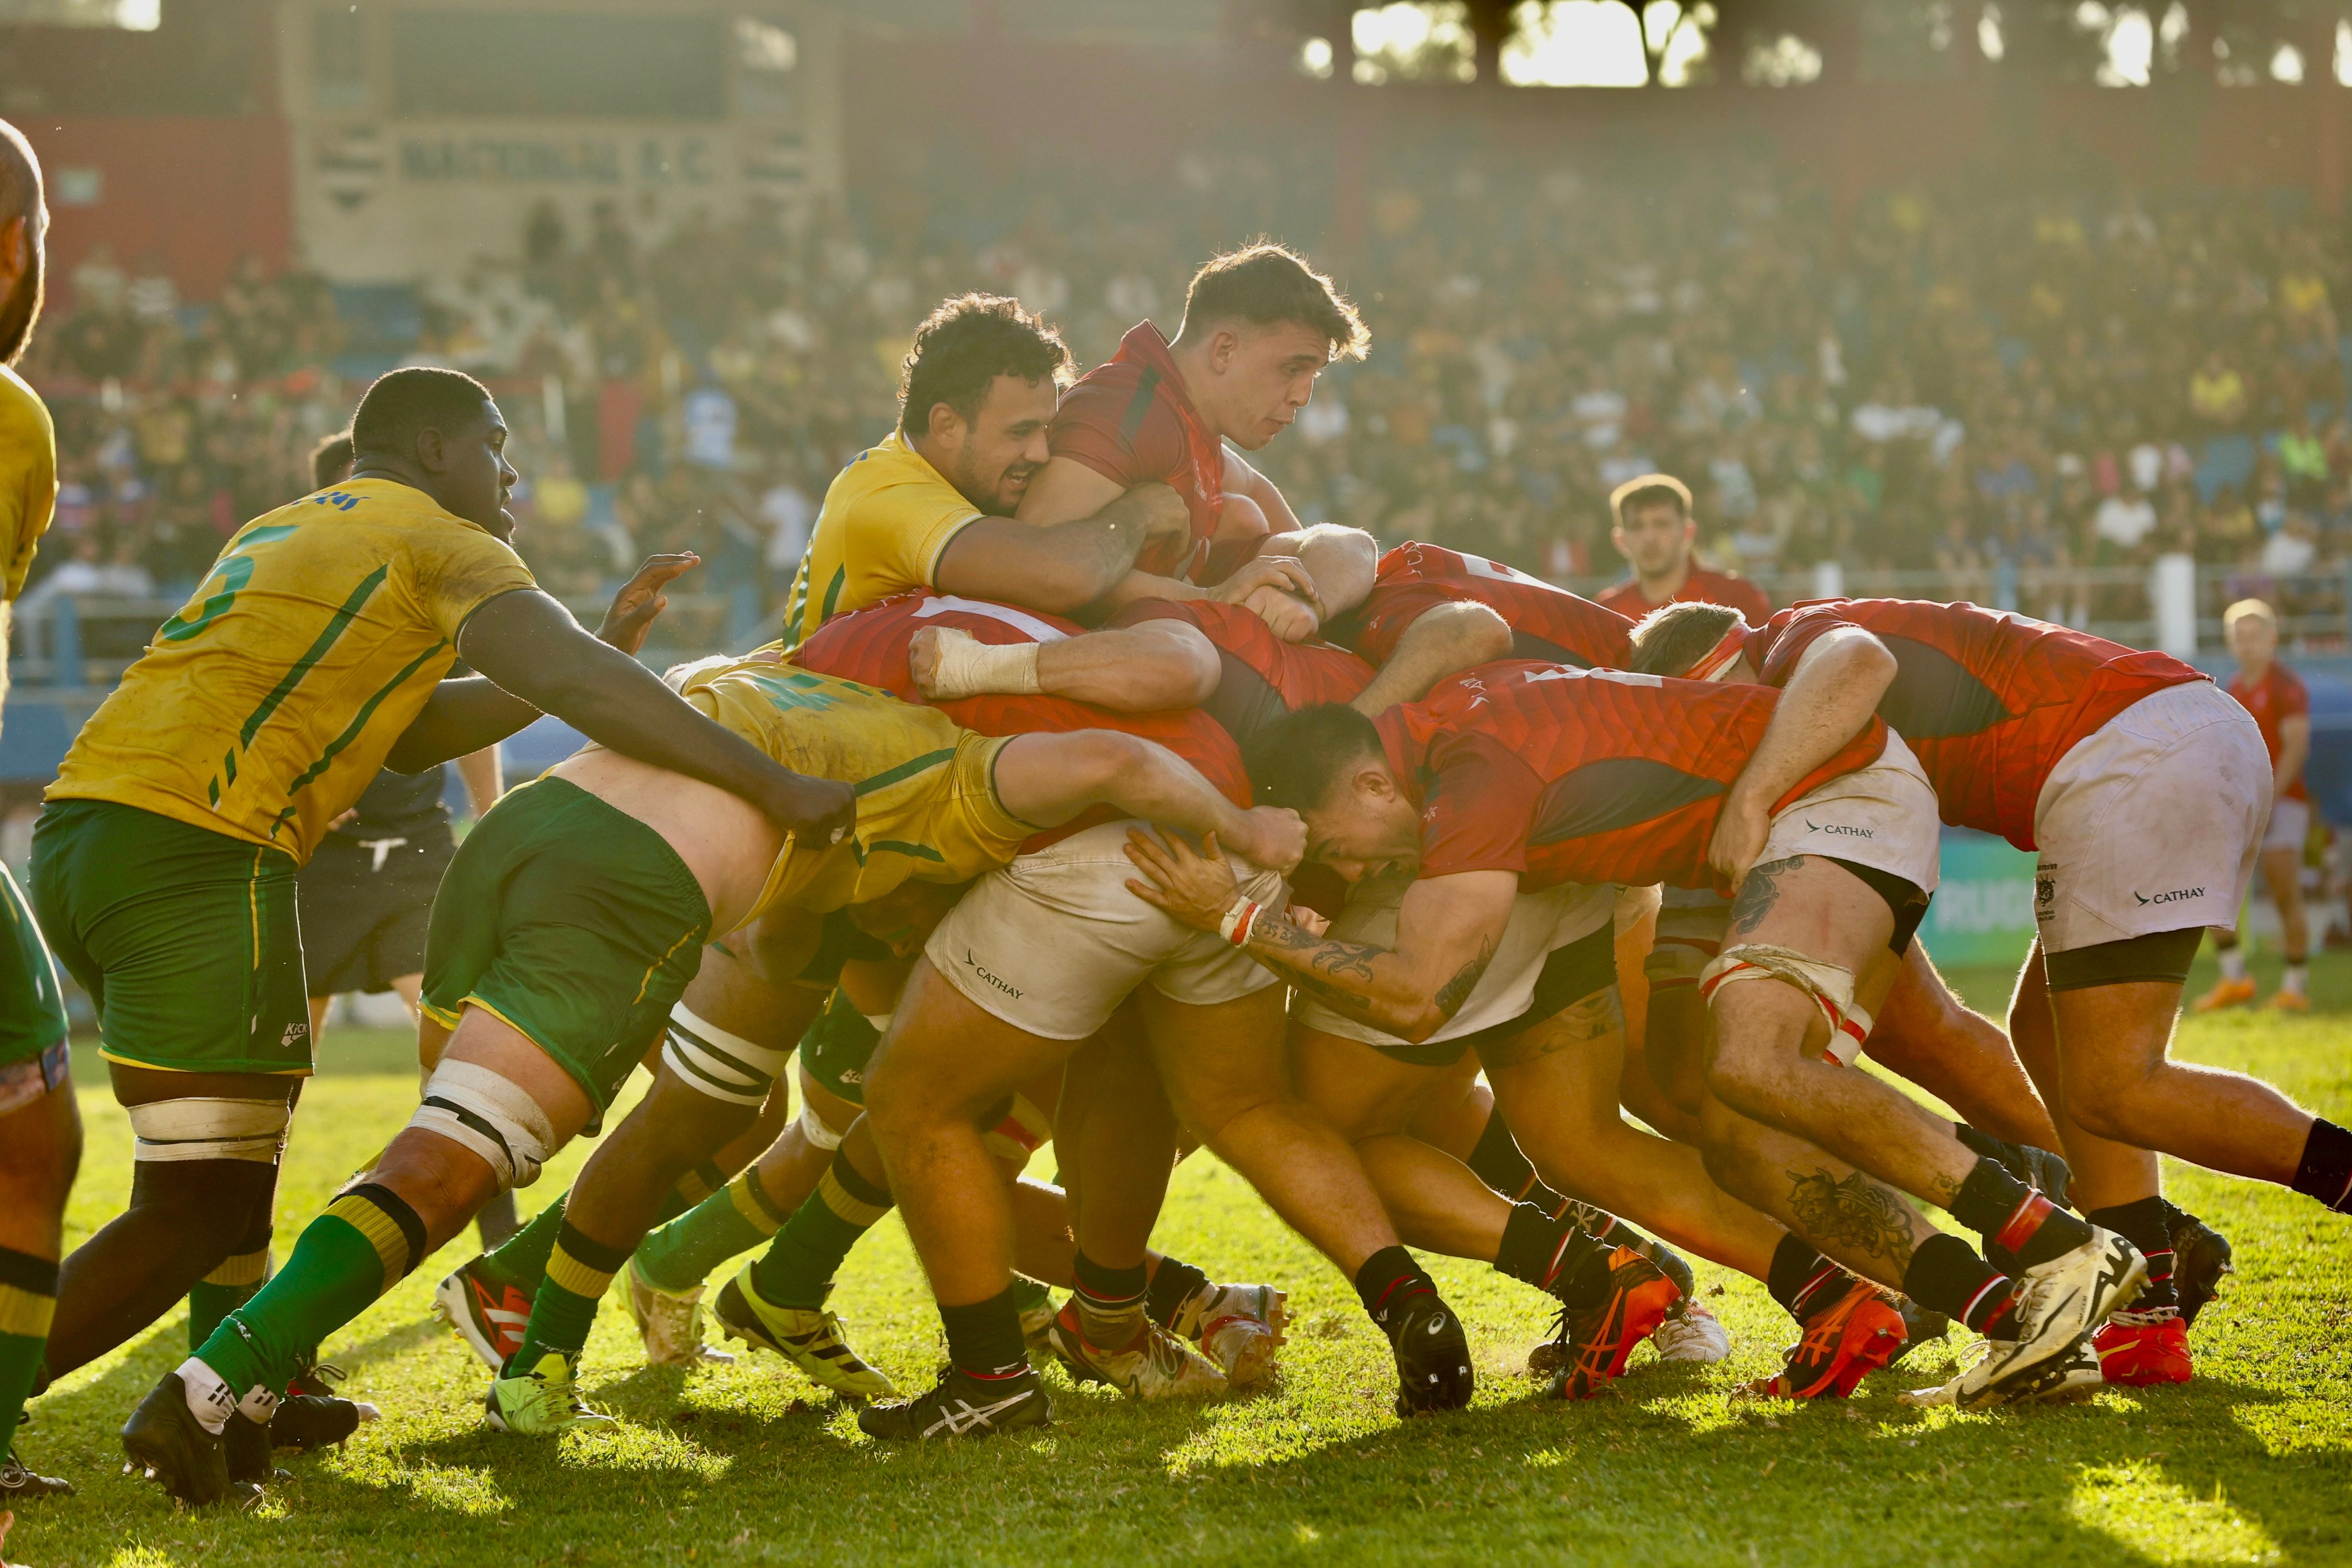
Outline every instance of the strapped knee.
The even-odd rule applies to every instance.
[[[1709,963],[1717,957],[1728,918],[1728,906],[1721,902],[1696,904],[1683,900],[1667,900],[1659,910],[1651,949],[1644,960],[1643,972],[1654,992],[1685,988],[1697,984]]]
[[[1841,1066],[1852,1066],[1874,1026],[1871,1016],[1855,1004],[1853,973],[1842,966],[1818,961],[1785,947],[1756,943],[1727,948],[1706,966],[1699,982],[1701,995],[1712,1004],[1725,986],[1748,980],[1779,980],[1810,995],[1831,1030],[1824,1058]]]
[[[993,1157],[1023,1164],[1053,1136],[1053,1124],[1046,1113],[1024,1096],[1015,1095],[1006,1111],[982,1134],[983,1148]]]
[[[839,1148],[845,1134],[835,1131],[819,1117],[814,1106],[804,1103],[798,1119],[802,1138],[814,1149],[830,1152]]]
[[[701,1019],[681,1001],[674,1006],[663,1046],[662,1059],[681,1081],[708,1096],[726,1102],[753,1107],[761,1105],[791,1057],[792,1047],[771,1050]]]
[[[275,1166],[280,1157],[292,1110],[283,1100],[185,1098],[129,1107],[126,1113],[135,1135],[134,1160],[144,1163],[229,1160]]]
[[[473,1063],[445,1060],[436,1067],[425,1087],[425,1099],[408,1126],[427,1131],[465,1147],[483,1159],[497,1174],[502,1190],[527,1186],[536,1180],[557,1142],[547,1114],[526,1090],[490,1069]]]

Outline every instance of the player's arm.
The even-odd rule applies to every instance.
[[[1043,643],[989,645],[960,628],[927,626],[914,634],[908,651],[910,676],[926,700],[940,701],[982,694],[1046,694],[1084,701],[1117,711],[1136,712],[1198,706],[1215,692],[1222,674],[1218,650],[1198,628],[1185,621],[1165,617]]]
[[[2279,722],[2280,752],[2274,769],[2274,795],[2281,796],[2301,778],[2311,751],[2311,723],[2307,712],[2284,716]]]
[[[1055,826],[1097,805],[1108,805],[1125,815],[1228,843],[1255,864],[1287,873],[1302,858],[1305,826],[1296,813],[1273,807],[1237,807],[1192,766],[1157,742],[1112,731],[1078,731],[1055,734],[1031,733],[1014,737],[999,753],[992,772],[999,802],[1009,814],[1038,826]]]
[[[1771,808],[1801,781],[1832,757],[1870,722],[1896,670],[1895,657],[1877,637],[1860,627],[1841,625],[1820,634],[1805,647],[1783,689],[1765,733],[1750,759],[1727,794],[1708,849],[1709,864],[1736,885],[1760,853],[1769,835]]]
[[[1277,536],[1301,532],[1301,523],[1276,486],[1229,445],[1223,447],[1224,468],[1223,485],[1227,493],[1244,495],[1255,503],[1265,517],[1269,532]]]
[[[1051,613],[1069,614],[1097,604],[1130,575],[1136,556],[1149,544],[1163,537],[1183,538],[1190,527],[1183,500],[1170,486],[1155,481],[1125,490],[1088,470],[1109,492],[1087,510],[1044,527],[1009,519],[981,516],[962,527],[945,546],[933,571],[933,585],[943,593],[1013,604]]]
[[[504,789],[500,754],[497,744],[492,744],[461,755],[457,760],[457,766],[475,817],[478,820],[496,802]]]
[[[1514,639],[1509,625],[1490,606],[1473,601],[1455,601],[1435,605],[1420,615],[1401,637],[1384,668],[1350,705],[1370,717],[1399,703],[1417,700],[1440,680],[1478,665],[1510,658]]]
[[[1131,569],[1135,552],[1128,556],[1128,570],[1109,582],[1092,600],[1083,602],[1088,619],[1105,619],[1129,604],[1152,597],[1179,602],[1207,598],[1239,604],[1262,586],[1276,586],[1315,601],[1316,588],[1312,572],[1297,558],[1261,553],[1213,589],[1201,588],[1176,578]],[[1072,457],[1056,454],[1033,479],[1017,513],[1021,523],[1056,529],[1092,516],[1123,493],[1118,482]],[[1181,515],[1183,504],[1172,489],[1166,490]],[[942,580],[942,590],[982,595],[967,589],[949,589]],[[1179,530],[1189,531],[1189,518],[1183,518]]]
[[[1412,1042],[1427,1039],[1459,1011],[1494,956],[1517,897],[1518,881],[1516,872],[1487,868],[1415,880],[1400,908],[1395,948],[1332,940],[1299,923],[1286,912],[1263,911],[1252,918],[1244,946],[1252,957],[1347,1015]],[[1213,842],[1199,855],[1181,840],[1130,832],[1128,854],[1147,879],[1128,881],[1129,889],[1186,925],[1231,938],[1235,928],[1225,924],[1239,895],[1235,876]]]

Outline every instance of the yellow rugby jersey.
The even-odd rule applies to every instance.
[[[961,728],[936,710],[902,701],[877,689],[779,662],[774,651],[765,650],[737,660],[703,666],[687,677],[681,694],[698,710],[794,772],[855,784],[856,820],[849,838],[830,851],[787,842],[745,924],[781,901],[819,913],[878,898],[908,879],[954,884],[1009,863],[1037,828],[1009,815],[996,799],[992,781],[993,760],[1010,738],[984,737]]]
[[[46,798],[113,800],[256,844],[276,846],[305,862],[332,818],[353,804],[456,659],[455,637],[469,614],[490,597],[535,585],[519,555],[488,531],[445,510],[422,491],[393,480],[361,479],[319,492],[250,521],[233,538],[188,604],[161,626],[147,649],[79,732]]]
[[[21,593],[39,540],[51,524],[58,489],[54,426],[45,405],[29,385],[9,367],[0,366],[0,598],[13,603]],[[5,660],[5,645],[0,642],[0,660]]]
[[[895,430],[884,441],[851,460],[830,485],[797,573],[785,617],[786,640],[795,646],[830,618],[911,588],[934,587],[938,561],[954,534],[983,514],[908,443],[903,432]]]

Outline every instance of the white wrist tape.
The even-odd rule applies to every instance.
[[[197,1098],[161,1101],[128,1108],[127,1114],[135,1136],[134,1160],[159,1163],[220,1160],[276,1163],[282,1149],[292,1110],[285,1101]]]
[[[993,645],[983,643],[968,632],[956,627],[940,627],[936,649],[938,657],[933,677],[932,696],[944,700],[984,694],[1034,694],[1041,691],[1036,667],[1042,645],[1033,643]]]
[[[1748,980],[1779,980],[1810,994],[1831,1029],[1824,1058],[1841,1066],[1853,1066],[1873,1026],[1873,1018],[1853,1003],[1854,974],[1845,967],[1817,961],[1788,948],[1766,944],[1741,944],[1725,950],[1705,968],[1700,982],[1701,995],[1712,1004],[1724,986]]]
[[[802,1137],[812,1148],[828,1152],[838,1149],[845,1134],[835,1131],[821,1119],[813,1106],[804,1103],[798,1119]]]
[[[790,1058],[791,1051],[769,1049],[702,1020],[681,1002],[674,1005],[661,1058],[680,1080],[713,1099],[755,1107],[762,1102]]]
[[[546,1112],[525,1089],[489,1069],[469,1062],[444,1060],[438,1065],[426,1085],[423,1102],[409,1124],[460,1144],[484,1160],[499,1177],[502,1189],[527,1186],[535,1181],[558,1143]]]
[[[1255,921],[1264,912],[1264,906],[1244,895],[1239,897],[1220,920],[1219,933],[1221,939],[1236,947],[1245,946]]]

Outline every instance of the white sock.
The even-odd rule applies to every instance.
[[[2242,947],[2235,945],[2219,952],[2218,958],[2222,978],[2231,982],[2241,982],[2246,978],[2245,958]]]
[[[199,1359],[192,1356],[176,1370],[184,1384],[186,1401],[193,1415],[215,1436],[224,1432],[228,1417],[237,1410],[239,1401],[223,1378]]]
[[[2289,963],[2284,967],[2283,974],[2283,990],[2300,995],[2306,993],[2308,969],[2307,963]]]

